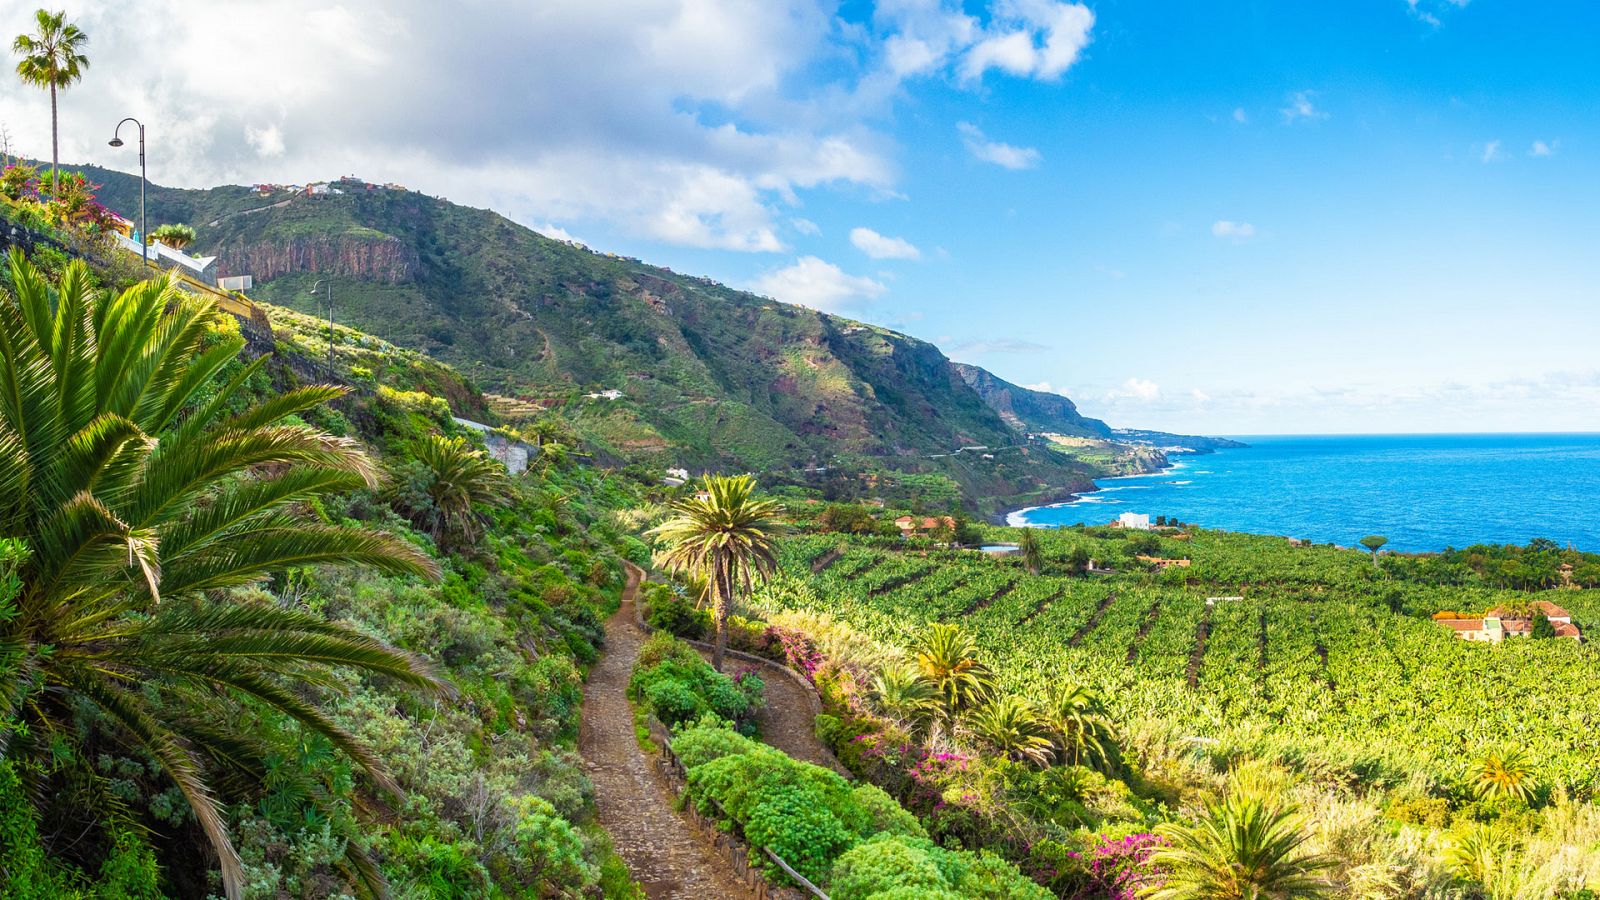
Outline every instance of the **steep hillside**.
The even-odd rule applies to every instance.
[[[1113,431],[1103,421],[1081,416],[1072,400],[1058,394],[1032,390],[1012,384],[977,366],[952,362],[952,367],[969,386],[1014,429],[1026,432],[1049,432],[1081,437],[1109,438]]]
[[[710,281],[545,238],[500,216],[412,192],[355,184],[329,196],[260,195],[243,186],[194,191],[155,188],[150,193],[150,222],[186,221],[199,229],[198,251],[222,256],[221,273],[255,275],[254,297],[314,314],[326,309],[309,291],[317,277],[332,277],[336,319],[468,370],[488,390],[559,412],[596,445],[617,455],[691,467],[752,468],[795,475],[822,467],[849,472],[871,484],[871,473],[935,474],[953,479],[967,498],[984,506],[1067,493],[1105,469],[1022,438],[1031,429],[1105,437],[1105,423],[1083,418],[1066,398],[1026,391],[978,369],[952,364],[935,346],[902,334],[738,291]],[[134,207],[136,183],[121,174],[96,169],[104,200],[120,211]],[[1005,448],[991,457],[954,455],[959,447]]]

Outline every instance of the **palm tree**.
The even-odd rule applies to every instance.
[[[1536,785],[1531,759],[1522,751],[1514,748],[1492,750],[1485,754],[1478,767],[1476,777],[1476,789],[1479,796],[1486,798],[1514,798],[1526,803],[1532,802]]]
[[[182,293],[171,280],[142,282],[117,296],[95,292],[82,262],[69,263],[57,289],[49,286],[18,250],[8,260],[14,296],[0,295],[0,539],[9,545],[9,576],[0,578],[0,643],[14,672],[0,679],[0,720],[17,725],[0,731],[0,757],[62,760],[57,743],[104,734],[157,761],[181,792],[219,860],[228,897],[240,896],[241,865],[226,831],[215,786],[260,781],[266,746],[218,726],[247,706],[274,710],[329,740],[387,790],[399,790],[370,750],[324,715],[305,690],[326,666],[345,666],[432,690],[445,687],[426,662],[315,616],[269,603],[228,602],[222,592],[291,566],[355,562],[393,573],[433,574],[428,558],[389,535],[324,523],[300,510],[322,494],[370,485],[374,466],[352,443],[286,419],[338,397],[339,388],[305,386],[253,402],[244,387],[266,362],[259,358],[224,379],[245,341],[213,330],[214,302]],[[347,862],[352,878],[381,883],[375,869],[354,849]]]
[[[969,713],[963,721],[967,731],[980,743],[1014,761],[1041,764],[1047,762],[1053,751],[1049,727],[1026,701],[1014,695],[1004,695]]]
[[[934,714],[938,706],[936,693],[931,683],[923,679],[916,665],[901,663],[886,667],[874,677],[871,686],[871,698],[880,713],[914,728],[926,723]]]
[[[1141,896],[1150,900],[1312,900],[1329,896],[1330,886],[1320,873],[1332,866],[1331,860],[1304,850],[1306,837],[1291,807],[1279,805],[1264,797],[1237,793],[1207,807],[1206,814],[1194,827],[1175,824],[1162,825],[1156,832],[1169,842],[1150,857],[1151,866],[1168,873],[1163,884],[1146,889]]]
[[[164,244],[172,249],[182,251],[196,240],[197,236],[196,230],[191,226],[179,223],[166,223],[151,231],[150,239]]]
[[[431,434],[424,437],[415,448],[415,455],[425,468],[427,481],[422,487],[432,503],[424,524],[436,541],[462,542],[469,545],[477,541],[480,518],[473,505],[502,502],[508,497],[509,487],[504,466],[484,452],[473,447],[463,438]]]
[[[763,580],[776,569],[776,538],[787,529],[775,519],[783,510],[776,501],[755,496],[755,480],[750,476],[705,476],[700,496],[672,504],[677,515],[648,532],[666,545],[657,560],[668,570],[703,578],[712,604],[716,630],[713,668],[721,671],[726,650],[729,613],[738,593],[751,591],[757,581]]]
[[[53,13],[41,8],[35,14],[37,33],[20,35],[13,41],[13,52],[22,56],[15,69],[23,83],[50,91],[52,127],[52,186],[57,183],[59,158],[57,94],[81,79],[83,71],[89,67],[89,59],[80,52],[88,41],[88,36],[75,25],[64,21],[64,12]]]
[[[992,695],[995,684],[993,673],[976,659],[977,649],[974,640],[957,626],[946,623],[933,623],[913,644],[914,657],[923,679],[932,685],[936,695],[940,717],[948,727],[962,711],[980,705]]]
[[[1036,576],[1040,573],[1043,561],[1042,549],[1036,531],[1030,528],[1024,528],[1021,533],[1018,540],[1018,546],[1022,560],[1029,573]]]
[[[1060,687],[1047,699],[1041,710],[1041,717],[1053,734],[1061,762],[1073,765],[1085,765],[1104,770],[1110,767],[1116,755],[1116,734],[1099,694],[1082,686],[1068,684]]]

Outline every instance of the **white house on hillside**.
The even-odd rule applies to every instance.
[[[1129,512],[1119,514],[1117,525],[1124,528],[1150,531],[1151,525],[1149,514],[1140,514]]]

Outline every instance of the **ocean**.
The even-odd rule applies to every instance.
[[[1518,543],[1541,537],[1600,552],[1600,434],[1582,434],[1369,435],[1365,436],[1239,436],[1250,447],[1205,454],[1171,456],[1174,466],[1158,474],[1101,480],[1098,490],[1070,502],[1010,513],[1009,524],[1045,527],[1082,523],[1105,524],[1125,511],[1168,516],[1206,528],[1295,537],[1352,546],[1365,534],[1388,536],[1390,550],[1425,551],[1483,543]]]

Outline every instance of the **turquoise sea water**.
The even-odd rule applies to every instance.
[[[1298,537],[1350,546],[1365,534],[1387,535],[1394,550],[1420,551],[1482,543],[1525,543],[1536,536],[1600,552],[1600,434],[1493,435],[1240,436],[1250,447],[1200,455],[1173,456],[1176,465],[1164,473],[1100,481],[1100,490],[1071,502],[1011,514],[1010,523],[1043,526],[1106,523],[1125,511],[1170,516],[1208,528]]]

